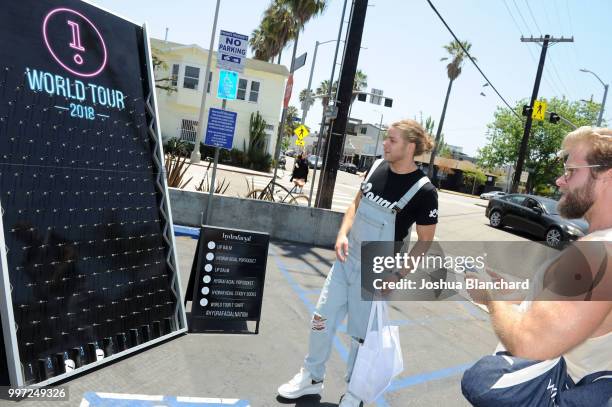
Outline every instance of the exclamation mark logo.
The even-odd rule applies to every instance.
[[[68,19],[67,24],[71,27],[72,33],[72,42],[69,43],[70,48],[74,49],[78,51],[85,51],[85,48],[82,46],[80,36],[80,29],[78,23],[75,22]],[[76,53],[73,58],[74,62],[78,64],[78,65],[82,65],[84,61],[82,57],[79,53]]]

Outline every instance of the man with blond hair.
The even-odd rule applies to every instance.
[[[501,342],[496,354],[484,357],[465,373],[462,382],[463,395],[475,406],[606,406],[612,397],[612,140],[612,129],[582,127],[566,135],[563,143],[564,173],[555,181],[563,194],[558,205],[558,212],[566,218],[585,218],[589,224],[589,233],[560,254],[559,258],[543,266],[533,279],[537,282],[528,298],[518,306],[509,302],[492,300],[485,293],[479,301],[488,307],[494,330]],[[567,253],[579,253],[584,262],[572,263],[561,285],[559,270],[571,260]],[[584,280],[588,282],[584,289],[578,290]]]
[[[353,202],[344,215],[335,246],[337,259],[328,275],[310,325],[309,351],[304,361],[304,367],[287,383],[280,386],[278,390],[279,395],[288,399],[295,399],[305,395],[319,394],[322,390],[326,363],[329,357],[337,327],[348,314],[347,332],[351,337],[351,351],[348,358],[346,381],[350,379],[359,345],[365,337],[372,303],[361,299],[361,241],[401,241],[410,237],[411,226],[415,222],[418,239],[415,248],[428,244],[433,240],[438,216],[437,191],[425,175],[414,162],[414,157],[433,148],[433,142],[423,127],[413,120],[405,120],[391,124],[383,144],[384,158],[374,162]],[[361,400],[348,391],[341,400],[340,407],[360,406]]]

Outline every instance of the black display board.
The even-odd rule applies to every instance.
[[[192,300],[189,332],[244,332],[246,328],[241,328],[237,322],[256,321],[255,333],[259,333],[259,329],[269,243],[269,235],[266,233],[209,226],[202,226],[188,286],[186,297]]]
[[[92,5],[76,0],[2,0],[0,19],[0,204],[3,210],[0,241],[7,246],[2,256],[1,295],[10,300],[2,311],[4,342],[14,385],[52,382],[116,355],[129,353],[151,342],[186,329],[176,268],[172,231],[155,110],[148,45],[144,28]]]

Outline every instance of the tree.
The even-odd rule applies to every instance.
[[[296,47],[298,34],[310,19],[321,14],[325,9],[327,4],[327,0],[274,0],[265,12],[259,27],[254,30],[249,41],[249,43],[254,54],[255,59],[266,61],[272,60],[275,56],[280,55],[282,51],[290,40],[294,40],[294,47]]]
[[[443,133],[441,133],[439,139],[436,143],[437,151],[440,156],[448,158],[453,158],[449,147],[445,142]],[[420,124],[426,131],[430,136],[432,135],[435,127],[435,120],[430,116],[428,116],[424,123],[421,115]]]
[[[465,41],[460,43],[455,40],[442,47],[449,53],[449,57],[445,57],[441,58],[441,62],[452,58],[451,62],[447,66],[447,75],[449,79],[449,83],[438,128],[435,139],[436,145],[431,153],[428,174],[429,178],[433,180],[433,174],[435,157],[438,149],[437,145],[440,140],[442,132],[442,128],[444,121],[449,98],[453,83],[460,75],[462,70],[461,67],[466,56],[468,55],[464,52],[471,50],[471,43]]]
[[[556,179],[562,172],[562,162],[555,156],[561,147],[562,140],[571,129],[561,122],[554,124],[546,121],[534,121],[529,140],[525,165],[525,169],[530,171],[527,191],[540,190],[553,186]],[[516,163],[519,149],[524,129],[524,121],[520,119],[507,108],[498,107],[494,115],[494,121],[488,125],[487,144],[478,151],[478,162],[481,167],[490,169]],[[553,98],[549,100],[547,110],[556,112],[577,126],[590,125],[595,121],[598,116],[600,105],[593,103],[571,102],[566,99]],[[526,99],[518,102],[514,110],[520,114],[523,105],[529,103]]]
[[[160,78],[154,78],[155,87],[159,89],[165,90],[170,93],[178,90],[175,86],[172,85],[172,80],[174,79],[172,75]],[[167,63],[158,56],[161,52],[161,51],[153,47],[152,52],[152,60],[154,73],[159,70],[167,71],[168,67]]]
[[[285,125],[284,134],[284,138],[290,139],[293,137],[295,129],[301,124],[299,121],[298,111],[297,107],[290,105],[287,110],[287,119]]]
[[[476,185],[481,185],[485,183],[487,178],[484,172],[479,170],[473,171],[469,170],[465,170],[463,173],[463,178],[472,184],[472,189],[471,194],[475,194]]]
[[[353,84],[353,94],[351,100],[351,105],[357,97],[357,92],[361,91],[367,88],[367,74],[358,69],[356,72]],[[329,104],[329,80],[323,80],[314,92],[314,97],[318,97],[321,98],[322,105],[325,109]],[[304,101],[306,97],[308,89],[303,89],[299,95],[300,103]],[[331,94],[333,98],[338,88],[338,82],[337,80],[333,82]]]

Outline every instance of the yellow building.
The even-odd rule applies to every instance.
[[[151,38],[152,54],[165,63],[154,71],[156,79],[171,78],[171,80],[162,84],[174,86],[177,91],[170,92],[157,88],[157,99],[161,131],[163,140],[175,137],[194,142],[196,134],[197,123],[201,101],[208,54],[208,50],[194,44],[186,45]],[[245,66],[244,73],[240,75],[237,99],[228,101],[225,109],[238,113],[233,147],[243,150],[243,140],[248,146],[249,136],[249,122],[251,113],[259,112],[267,123],[266,132],[268,136],[266,142],[266,151],[273,155],[276,143],[286,81],[289,73],[285,66],[251,59],[247,59]],[[206,124],[208,117],[209,107],[221,108],[222,100],[216,97],[219,77],[219,71],[216,67],[216,52],[213,52],[211,70],[207,88],[206,110],[204,118]]]

